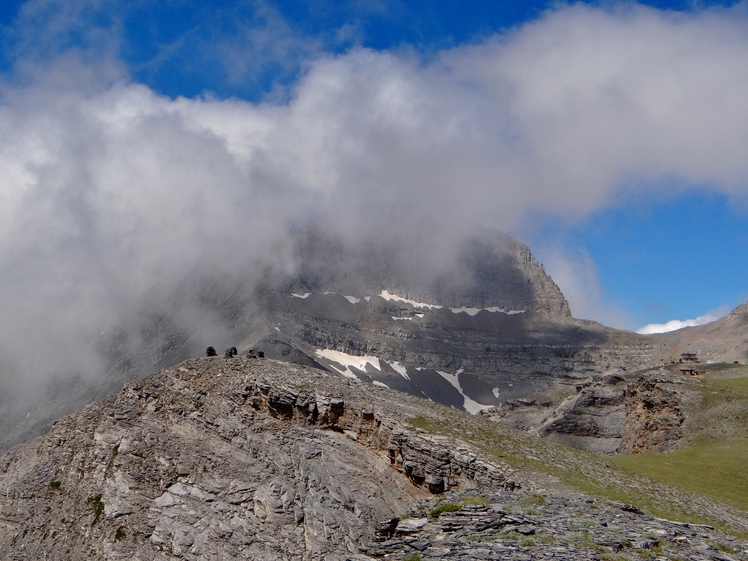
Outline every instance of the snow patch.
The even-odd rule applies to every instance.
[[[436,372],[443,377],[447,381],[463,396],[463,406],[465,410],[474,415],[478,414],[483,410],[488,408],[491,406],[480,404],[464,394],[458,379],[459,374],[463,372],[463,369],[459,369],[456,373],[452,374],[441,371]]]
[[[474,415],[478,415],[482,410],[490,408],[490,406],[480,404],[480,403],[476,402],[467,396],[463,394],[464,400],[463,407],[470,413]]]
[[[386,388],[391,389],[386,384],[376,380],[372,381],[372,384],[377,386]]]
[[[371,356],[357,356],[329,349],[316,349],[315,355],[335,363],[330,365],[341,374],[350,378],[357,379],[357,376],[352,372],[351,367],[355,368],[362,371],[366,371],[366,364],[370,364],[376,369],[381,371],[379,358]],[[342,368],[336,365],[342,366]]]
[[[499,399],[499,389],[498,387],[494,387],[493,389],[492,387],[492,392],[494,396],[498,399]]]
[[[401,365],[397,362],[391,362],[393,363],[388,363],[392,368],[394,370],[407,380],[411,380],[408,374],[407,375],[407,371],[406,367]]]
[[[308,298],[311,294],[311,292],[307,292],[309,293],[300,294],[296,293],[291,293],[292,296],[297,298],[304,299]]]
[[[466,307],[462,307],[460,308],[448,308],[454,313],[465,313],[469,315],[470,316],[474,316],[482,310],[481,308],[476,308],[472,307],[470,308]]]
[[[361,300],[362,299],[353,296],[347,295],[345,295],[344,298],[353,304],[359,303]]]
[[[343,375],[350,378],[358,378],[351,369],[353,368],[365,372],[367,364],[380,372],[384,372],[384,365],[388,365],[406,380],[411,380],[407,372],[407,368],[403,365],[397,362],[389,362],[381,360],[377,357],[371,356],[357,356],[338,351],[327,349],[317,349],[314,354],[320,358],[326,359],[331,362],[330,366]]]
[[[368,302],[369,302],[371,298],[370,296],[367,296],[363,298]]]
[[[471,316],[475,316],[481,311],[486,311],[492,313],[502,313],[510,315],[518,314],[527,312],[524,310],[504,310],[503,308],[495,307],[482,308],[468,307],[461,307],[459,308],[448,308],[454,313],[466,313]]]
[[[435,305],[419,302],[409,299],[401,297],[391,293],[386,290],[382,290],[379,296],[388,301],[395,301],[404,303],[410,305],[414,307],[432,309],[440,309],[443,307],[440,305]]]
[[[399,317],[391,316],[393,320],[412,320],[412,317]]]

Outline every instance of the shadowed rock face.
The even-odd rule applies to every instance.
[[[496,307],[506,310],[524,310],[557,317],[571,317],[568,303],[558,287],[534,257],[527,246],[500,231],[484,228],[465,240],[454,251],[455,255],[436,256],[426,240],[416,237],[405,240],[349,243],[326,235],[313,223],[296,233],[294,252],[300,265],[297,274],[275,285],[283,292],[303,294],[333,292],[343,295],[372,296],[386,290],[410,300],[447,307],[485,308]]]

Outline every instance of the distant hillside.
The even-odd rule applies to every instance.
[[[699,326],[686,328],[671,332],[652,336],[652,340],[662,349],[654,357],[660,361],[666,363],[679,360],[681,353],[688,352],[695,353],[702,362],[711,361],[721,362],[748,361],[748,303],[744,303],[733,310],[728,315],[713,322]]]

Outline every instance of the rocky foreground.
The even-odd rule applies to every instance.
[[[4,559],[191,559],[511,559],[748,559],[748,543],[706,526],[656,519],[631,506],[586,496],[563,485],[558,479],[514,467],[512,462],[484,453],[453,436],[441,436],[417,427],[416,419],[453,424],[464,416],[473,425],[493,423],[410,396],[317,370],[264,359],[205,358],[187,361],[124,387],[121,392],[56,422],[49,434],[15,448],[0,458],[0,550]],[[748,527],[745,513],[725,508],[725,519],[734,528]],[[537,442],[543,457],[550,458],[553,444]],[[564,463],[571,453],[559,448],[553,462]],[[720,504],[702,507],[713,515],[722,511]],[[651,493],[664,492],[662,485],[651,485]],[[589,469],[606,469],[599,462]]]

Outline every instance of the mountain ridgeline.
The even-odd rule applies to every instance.
[[[453,308],[497,308],[508,311],[517,310],[533,312],[556,317],[571,317],[569,306],[560,289],[537,261],[527,246],[500,231],[484,228],[461,242],[450,252],[432,246],[420,236],[405,240],[364,241],[352,244],[323,232],[318,226],[311,224],[294,233],[294,251],[299,267],[292,277],[283,282],[281,288],[288,293],[322,293],[331,292],[343,295],[374,296],[384,290],[413,301]]]
[[[594,395],[600,385],[589,386],[601,376],[625,376],[627,372],[668,363],[688,348],[707,358],[737,360],[745,350],[740,319],[724,319],[726,327],[719,332],[707,327],[658,336],[643,336],[572,317],[565,296],[524,244],[499,231],[483,228],[456,244],[437,244],[426,234],[403,239],[385,236],[378,240],[344,239],[312,222],[292,232],[280,252],[289,257],[284,267],[259,262],[238,268],[243,273],[231,275],[212,271],[197,273],[164,297],[145,304],[141,310],[107,330],[87,351],[97,352],[103,367],[100,377],[59,377],[18,398],[8,391],[0,399],[0,451],[44,432],[56,418],[112,393],[124,384],[182,360],[203,355],[207,346],[214,345],[220,354],[224,348],[237,347],[241,355],[252,349],[263,350],[267,357],[325,370],[340,376],[394,389],[474,413],[493,407],[501,409],[501,421],[549,436],[562,434],[564,442],[599,452],[615,453],[623,439],[620,399],[613,427],[606,419],[599,431],[587,429],[582,439],[574,437],[577,423],[563,423],[565,411],[576,413],[567,395],[585,387],[580,396]],[[541,395],[544,407],[530,409],[515,400]],[[560,399],[565,403],[556,420],[553,416]],[[601,418],[592,407],[589,418]]]

